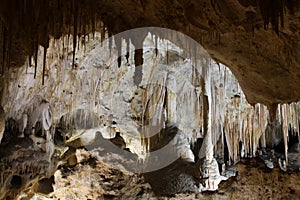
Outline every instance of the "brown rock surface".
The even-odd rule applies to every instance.
[[[206,200],[221,199],[225,200],[234,199],[295,199],[299,199],[300,195],[300,190],[299,185],[294,184],[298,182],[300,176],[299,172],[282,173],[278,167],[271,170],[266,168],[263,162],[259,159],[253,159],[243,160],[236,166],[239,172],[237,177],[225,182],[221,182],[219,190],[215,192],[208,192],[196,194],[194,193],[182,193],[167,197],[159,197],[155,196],[149,184],[144,182],[143,178],[129,173],[120,171],[113,169],[89,156],[85,151],[80,152],[82,159],[79,165],[71,169],[64,169],[58,170],[55,174],[54,192],[47,196],[56,199],[134,199],[149,199],[153,200],[182,199],[208,199]],[[40,198],[44,200],[49,198]],[[158,184],[156,187],[160,187]]]

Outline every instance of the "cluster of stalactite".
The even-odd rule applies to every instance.
[[[164,127],[168,124],[176,125],[185,134],[189,136],[191,144],[197,141],[197,137],[204,138],[199,154],[199,159],[204,157],[211,159],[212,151],[216,156],[220,155],[224,159],[228,153],[227,164],[230,165],[239,161],[241,157],[253,157],[258,155],[258,149],[265,148],[272,148],[278,144],[274,140],[283,139],[285,148],[285,157],[287,158],[289,135],[289,129],[294,135],[299,133],[299,103],[284,104],[272,109],[264,105],[260,104],[251,105],[247,102],[246,98],[237,81],[229,69],[224,66],[215,64],[211,60],[204,58],[198,60],[196,56],[189,64],[193,67],[186,67],[191,73],[189,77],[184,80],[177,79],[170,73],[161,70],[159,75],[153,71],[158,70],[153,67],[151,77],[144,94],[143,104],[144,110],[142,117],[144,126],[160,127]],[[154,138],[151,134],[152,129],[148,127],[142,131],[144,138],[143,145],[145,145],[147,150],[151,151],[151,147],[160,141],[163,136],[158,133]],[[279,122],[280,129],[276,128],[275,122]],[[186,84],[187,79],[192,85]]]
[[[13,63],[11,60],[15,53],[14,48],[20,48],[19,57],[23,57],[28,56],[28,62],[30,67],[34,63],[35,71],[34,79],[36,75],[38,65],[39,49],[40,44],[43,48],[43,62],[42,66],[44,75],[46,65],[47,50],[49,46],[49,41],[51,37],[57,39],[66,34],[69,38],[73,34],[72,40],[73,56],[73,67],[74,67],[76,51],[79,46],[79,42],[85,42],[86,38],[90,36],[89,33],[95,33],[96,30],[106,30],[106,26],[102,23],[100,14],[96,9],[97,7],[95,1],[86,0],[78,1],[74,0],[70,1],[29,1],[23,0],[21,1],[8,1],[1,2],[1,9],[2,17],[1,24],[2,56],[2,75],[7,67],[15,66],[19,67],[22,61]],[[42,82],[44,85],[44,77],[42,75]]]
[[[270,22],[276,34],[279,34],[279,26],[283,27],[284,25],[284,19],[285,7],[286,7],[291,11],[293,12],[293,0],[260,0],[259,3],[260,10],[264,21],[264,27],[266,30],[268,25]]]
[[[12,1],[2,1],[0,5],[1,20],[0,24],[1,28],[0,32],[2,53],[1,58],[2,67],[1,72],[3,74],[5,69],[13,65],[19,66],[23,64],[22,58],[28,56],[29,65],[34,64],[36,73],[39,45],[44,47],[43,53],[44,61],[42,67],[45,73],[47,51],[49,44],[49,40],[52,36],[57,39],[62,35],[73,35],[72,39],[73,57],[73,68],[75,62],[76,48],[80,46],[77,44],[81,41],[85,42],[85,38],[89,36],[89,33],[95,33],[96,30],[104,33],[108,30],[108,35],[111,36],[121,31],[110,20],[106,11],[102,7],[108,6],[106,2],[97,2],[90,0],[74,0],[68,1],[56,0],[42,1],[14,0]],[[284,10],[286,6],[291,11],[293,6],[293,0],[285,1],[281,0],[271,1],[260,0],[259,2],[250,2],[251,5],[259,6],[264,21],[265,29],[270,22],[276,33],[279,34],[279,21],[283,27]],[[142,33],[138,36],[123,38],[130,42],[136,47],[135,58],[136,65],[141,66],[143,63],[142,55],[143,53],[141,45],[147,33]],[[121,44],[122,46],[121,38],[115,36],[115,41],[120,57]],[[137,68],[135,80],[137,85],[140,81],[141,68]],[[14,55],[16,52],[15,48],[19,49],[19,58],[16,59]],[[118,58],[118,66],[120,67],[122,59]],[[42,83],[46,82],[42,76]],[[240,3],[248,5],[248,3],[242,2]]]
[[[277,105],[276,114],[276,119],[273,120],[273,125],[272,123],[271,130],[273,135],[276,134],[276,126],[274,126],[275,122],[278,122],[279,126],[279,128],[278,132],[281,133],[281,137],[283,137],[284,145],[284,149],[286,161],[287,165],[288,163],[288,151],[290,136],[293,137],[299,137],[299,121],[300,103],[298,102],[293,102],[295,103]]]
[[[229,164],[238,161],[242,151],[244,156],[255,156],[258,147],[266,147],[267,140],[265,133],[266,127],[276,119],[274,112],[277,106],[269,107],[272,111],[270,115],[267,107],[261,104],[249,105],[237,81],[229,69],[210,60],[203,48],[193,42],[191,38],[185,37],[181,34],[167,29],[158,31],[154,29],[139,29],[137,32],[113,36],[108,31],[104,28],[97,37],[102,42],[107,45],[110,57],[115,57],[117,64],[112,63],[107,64],[112,76],[116,76],[114,81],[109,81],[109,90],[117,89],[121,77],[125,72],[124,65],[135,64],[133,80],[138,96],[130,104],[133,119],[139,126],[146,127],[139,130],[141,137],[141,145],[150,152],[161,139],[161,130],[170,125],[178,127],[189,139],[189,143],[194,143],[199,138],[205,138],[198,157],[210,157],[211,153],[224,155],[228,152],[230,159],[228,160]],[[106,73],[104,68],[105,62],[98,66],[94,66],[90,72],[98,75],[90,79],[87,75],[76,73],[75,49],[84,46],[92,34],[84,35],[83,42],[78,44],[74,36],[66,36],[60,39],[53,39],[48,45],[56,51],[51,50],[48,56],[50,60],[58,58],[59,62],[49,64],[47,70],[45,64],[45,50],[43,59],[36,60],[36,65],[40,62],[44,62],[44,67],[41,71],[41,76],[45,83],[44,77],[47,73],[47,81],[59,77],[56,81],[50,81],[50,91],[43,90],[43,96],[47,97],[56,105],[61,107],[60,100],[65,99],[65,108],[61,109],[59,116],[78,108],[80,104],[86,101],[83,94],[76,93],[75,89],[79,91],[85,91],[87,96],[93,96],[89,100],[89,109],[94,110],[101,114],[100,104],[101,94],[98,90],[102,90],[106,82],[102,75]],[[285,105],[279,108],[280,116],[277,120],[282,124],[285,144],[288,140],[286,126],[298,127],[298,104],[290,104],[288,110]],[[152,45],[153,57],[151,62],[154,66],[145,68],[144,48],[149,48],[144,45],[146,40]],[[69,45],[73,48],[72,67],[71,72],[68,68]],[[34,77],[38,75],[36,68],[29,67],[25,72],[34,71]],[[162,63],[172,67],[159,69],[158,65]],[[174,45],[180,45],[182,49],[175,52]],[[68,85],[70,81],[75,81],[76,87]],[[12,98],[25,97],[28,93],[21,95]],[[38,51],[47,49],[44,47],[39,47]],[[153,129],[159,134],[153,136]],[[154,62],[158,57],[161,63]],[[14,111],[9,116],[17,115]],[[178,72],[171,71],[174,67]],[[286,117],[293,120],[285,121]],[[185,78],[178,78],[184,74]],[[116,103],[116,107],[123,106]],[[138,105],[142,109],[135,109]],[[77,30],[77,35],[82,32]],[[27,60],[30,64],[31,57]],[[116,95],[110,97],[115,99]],[[55,69],[50,70],[54,65]]]
[[[35,68],[34,74],[34,78],[36,78],[39,54],[42,53],[43,57],[43,63],[41,67],[43,68],[42,85],[45,81],[44,76],[45,76],[47,57],[47,50],[49,46],[49,42],[50,38],[59,39],[62,35],[66,35],[72,38],[72,44],[63,44],[67,49],[70,45],[73,49],[72,54],[73,59],[72,62],[74,68],[75,62],[76,52],[80,46],[80,42],[85,43],[85,41],[91,37],[90,32],[94,36],[96,30],[101,32],[101,39],[104,40],[105,35],[113,36],[106,24],[109,24],[109,20],[99,7],[99,2],[88,0],[56,1],[29,1],[23,0],[21,1],[5,1],[1,3],[1,10],[2,15],[1,26],[1,43],[2,52],[1,59],[2,63],[1,74],[9,67],[22,65],[24,61],[20,61],[10,62],[15,53],[14,48],[22,49],[18,57],[28,56],[28,65],[31,66],[33,64]],[[142,43],[147,33],[143,33],[132,38],[124,38],[128,41],[131,40],[132,44],[136,47],[135,60],[137,66],[142,65],[143,61],[142,56],[143,52],[142,47]],[[121,38],[115,36],[115,43],[119,52],[119,56],[122,48]],[[135,79],[137,84],[141,81],[137,75]],[[39,45],[43,46],[43,51],[40,53]],[[122,61],[118,58],[119,68]],[[110,39],[109,45],[111,48],[112,42]],[[140,74],[138,67],[136,74]],[[13,15],[8,11],[14,11]]]

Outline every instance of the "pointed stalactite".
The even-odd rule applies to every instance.
[[[121,55],[118,55],[118,59],[117,60],[118,64],[118,68],[120,68],[121,67],[121,63],[122,59]]]
[[[78,15],[79,19],[78,20],[79,24],[78,22],[78,30],[79,34],[82,34],[82,17],[83,19],[82,12],[82,6],[80,6],[78,10]]]
[[[158,52],[158,36],[155,36],[155,54],[157,58]]]
[[[285,27],[284,26],[284,9],[286,0],[285,2],[285,0],[281,0],[280,3],[281,4],[279,8],[279,14],[280,16],[281,28]]]
[[[92,20],[91,18],[92,26],[92,31],[93,39],[94,39],[96,28],[96,24],[95,17],[96,19],[95,13],[93,8],[92,11],[90,12],[92,12],[91,16]]]
[[[78,18],[78,4],[77,2],[73,2],[74,4],[74,11],[73,15],[74,19],[73,30],[73,51],[72,66],[74,70],[75,67],[75,59],[76,53],[77,37],[77,32],[78,26],[77,28]]]
[[[97,17],[94,10],[93,9],[93,14],[92,15],[94,20],[93,29],[93,37],[95,35],[97,28],[97,20],[96,22],[97,18],[96,20]]]
[[[67,36],[68,41],[70,39],[71,31],[71,26],[69,25],[67,25],[67,26],[68,31]]]
[[[288,120],[289,116],[290,118],[288,110],[288,105],[286,104],[282,105],[281,104],[281,108],[280,110],[282,118],[282,125],[283,135],[284,143],[285,157],[286,167],[288,164],[288,128],[289,124]]]
[[[42,81],[42,85],[44,85],[44,79],[45,75],[46,63],[47,49],[49,47],[45,46],[44,47],[43,63],[43,68]]]
[[[168,47],[168,43],[167,41],[166,49],[166,53],[167,65],[169,65],[169,54]]]
[[[266,119],[265,116],[265,106],[259,104],[259,113],[260,111],[259,115],[260,119],[259,118],[259,123],[261,127],[260,127],[262,132],[261,141],[262,148],[266,148],[266,141],[265,130],[267,125],[267,121],[264,119]]]
[[[35,63],[34,76],[34,80],[36,77],[37,73],[37,69],[38,55],[38,44],[35,44],[35,48],[34,59]]]
[[[10,61],[11,57],[10,59],[11,54],[12,40],[12,32],[10,31],[8,31],[8,37],[7,52],[6,50],[7,54],[6,56],[7,60],[7,68],[9,71],[10,65]]]
[[[262,15],[264,22],[264,28],[267,29],[268,24],[271,23],[274,30],[277,35],[279,34],[279,20],[282,28],[284,25],[284,0],[259,0],[259,3],[260,11]]]
[[[112,33],[108,31],[108,38],[109,36],[108,41],[108,45],[110,53],[110,57],[111,56],[112,44]]]

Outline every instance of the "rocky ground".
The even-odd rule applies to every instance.
[[[56,171],[55,175],[55,182],[53,186],[54,191],[47,195],[36,193],[31,193],[31,199],[58,199],[62,200],[75,199],[151,199],[155,200],[176,199],[300,199],[300,186],[297,184],[300,177],[300,172],[282,172],[276,164],[273,169],[267,168],[262,160],[257,158],[241,160],[236,166],[239,172],[237,176],[221,183],[217,192],[207,192],[199,194],[190,194],[192,193],[179,194],[167,197],[157,197],[153,192],[150,185],[144,181],[144,178],[140,175],[112,168],[101,162],[84,150],[80,150],[77,154],[79,164],[74,167],[64,167]]]

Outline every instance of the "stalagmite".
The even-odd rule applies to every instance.
[[[46,145],[45,150],[46,148],[46,152],[48,155],[48,161],[51,165],[51,159],[54,153],[55,149],[54,141],[53,140],[52,135],[51,135],[49,130],[46,130]]]
[[[37,121],[41,120],[42,122],[43,127],[46,131],[49,130],[52,124],[52,112],[49,103],[43,100],[39,105],[33,105],[35,106],[32,112],[32,113],[29,114],[28,126],[29,128],[34,127],[37,122]]]
[[[20,137],[24,137],[24,133],[26,126],[27,128],[28,120],[28,115],[25,113],[23,113],[21,117],[21,118],[18,123],[19,123],[19,130],[21,134],[20,133]]]

